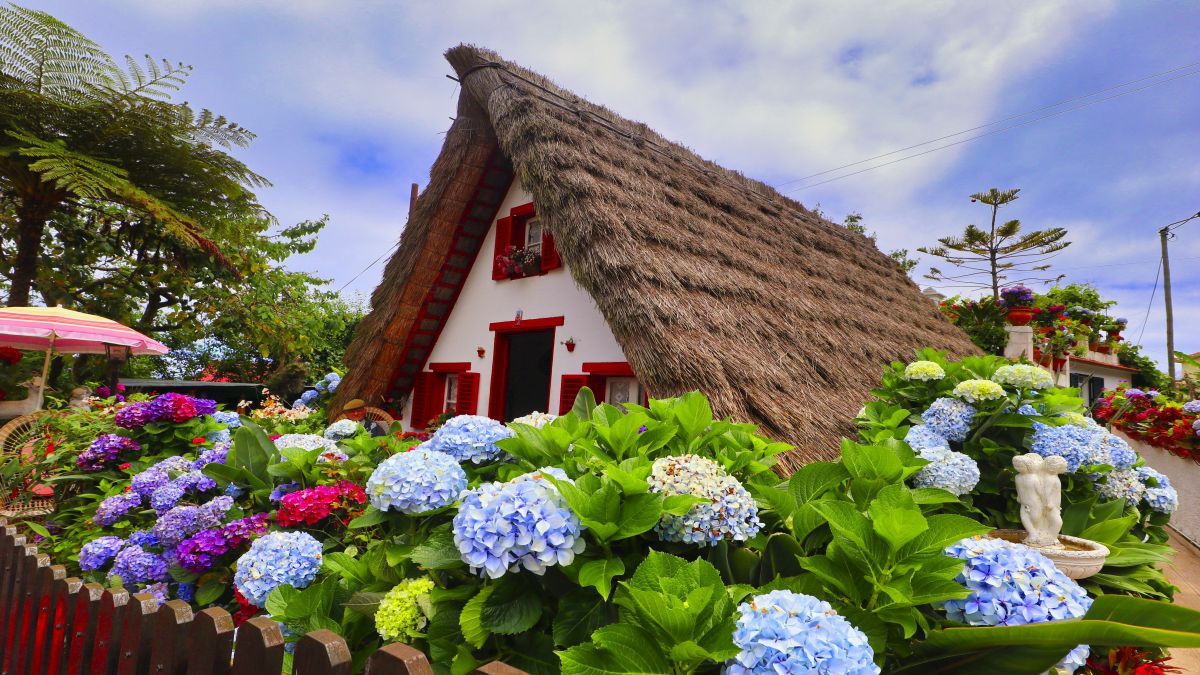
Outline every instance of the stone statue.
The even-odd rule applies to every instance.
[[[1062,526],[1061,511],[1061,483],[1059,475],[1067,470],[1067,464],[1064,458],[1055,456],[1044,458],[1034,452],[1014,457],[1013,466],[1017,470],[1016,485],[1021,521],[1028,534],[1023,543],[1031,547],[1044,548],[1060,548],[1059,535]]]
[[[91,406],[87,399],[91,396],[91,390],[87,387],[75,387],[71,392],[68,406],[73,409],[90,410]]]

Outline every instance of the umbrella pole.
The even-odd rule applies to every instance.
[[[47,380],[51,357],[55,338],[55,334],[52,332],[49,337],[50,342],[47,348],[41,377],[43,389],[48,388],[48,384]]]

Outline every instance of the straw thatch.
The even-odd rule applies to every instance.
[[[462,45],[446,52],[462,83],[458,114],[431,173],[431,179],[372,298],[374,310],[362,324],[346,358],[350,369],[338,396],[380,400],[394,375],[397,357],[445,253],[449,237],[492,150],[497,146],[537,205],[539,217],[552,231],[562,258],[576,282],[592,295],[639,379],[657,397],[698,389],[710,397],[716,413],[760,424],[768,435],[798,446],[784,461],[792,468],[812,459],[836,456],[839,437],[851,431],[849,422],[878,381],[881,363],[910,357],[914,348],[932,346],[958,354],[978,352],[966,336],[945,320],[911,280],[866,238],[827,221],[765,185],[707,161],[645,127],[588,102],[489,51]]]

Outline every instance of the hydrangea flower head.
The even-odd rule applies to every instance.
[[[114,558],[125,546],[126,542],[119,537],[113,536],[102,536],[87,543],[82,546],[79,555],[79,563],[80,569],[87,571],[98,569]]]
[[[306,588],[316,577],[323,561],[322,545],[315,538],[304,532],[273,532],[254,541],[248,551],[237,560],[234,583],[238,591],[253,605],[264,606],[269,593],[280,585],[290,585],[298,589]]]
[[[117,426],[132,430],[140,429],[150,422],[155,420],[154,419],[148,402],[136,402],[125,405],[115,412],[114,422]]]
[[[366,484],[366,491],[373,506],[382,511],[392,510],[411,515],[430,511],[453,503],[467,486],[466,473],[454,458],[447,454],[430,449],[428,442],[409,451],[395,454],[386,459],[373,471]]]
[[[905,368],[903,374],[904,379],[912,381],[931,381],[940,380],[945,377],[945,371],[940,365],[934,362],[925,360],[921,360],[908,364]]]
[[[433,580],[427,578],[405,579],[390,590],[381,601],[375,615],[375,624],[380,637],[385,641],[394,641],[419,636],[427,621],[418,604],[418,599],[433,589],[434,585]]]
[[[542,428],[557,418],[556,415],[536,411],[512,420],[513,424],[523,424],[537,428]]]
[[[922,419],[925,425],[931,432],[951,441],[961,442],[965,440],[977,413],[976,409],[967,403],[955,398],[937,398],[922,414]]]
[[[321,485],[288,493],[281,498],[276,518],[281,526],[291,527],[303,524],[315,525],[331,515],[335,509],[352,507],[366,502],[366,495],[361,487],[349,481],[342,481],[336,485]]]
[[[135,492],[130,491],[109,497],[102,501],[93,517],[93,523],[105,527],[110,526],[118,521],[130,511],[142,504],[142,497]]]
[[[785,590],[774,590],[738,606],[739,616],[733,638],[734,644],[742,650],[728,663],[727,672],[731,675],[746,675],[762,673],[868,675],[878,674],[881,669],[873,663],[874,654],[865,634],[832,609],[831,605],[814,597]]]
[[[946,548],[947,555],[964,560],[967,564],[956,580],[971,592],[965,599],[946,601],[943,608],[951,620],[976,626],[1031,624],[1082,617],[1091,606],[1092,600],[1079,585],[1056,568],[1053,562],[1032,548],[987,537],[970,537]],[[1071,651],[1058,665],[1068,673],[1083,665],[1088,649],[1084,646]]]
[[[916,452],[919,454],[924,450],[935,448],[944,448],[949,449],[949,444],[947,440],[941,436],[931,431],[927,425],[913,425],[906,434],[904,441]]]
[[[228,443],[218,443],[214,447],[203,450],[192,464],[192,468],[198,470],[209,464],[225,464],[229,449]]]
[[[1090,427],[1082,427],[1071,424],[1056,426],[1035,422],[1033,426],[1034,431],[1031,443],[1031,450],[1043,457],[1062,456],[1068,463],[1068,472],[1076,472],[1082,467],[1095,464],[1106,464],[1109,459],[1102,444],[1104,430],[1098,426]]]
[[[1018,414],[1029,416],[1037,416],[1042,414],[1030,404],[1023,404],[1017,410]]]
[[[130,585],[150,582],[163,581],[168,578],[168,569],[167,562],[159,555],[145,551],[142,547],[135,545],[128,545],[115,555],[112,567],[107,577],[119,576],[123,584]]]
[[[224,424],[228,429],[236,429],[241,427],[242,423],[240,415],[234,411],[218,411],[211,414],[217,422]]]
[[[343,419],[335,422],[326,428],[323,435],[327,439],[337,441],[352,437],[361,429],[360,425],[354,420],[348,419]]]
[[[173,550],[183,539],[203,529],[214,528],[220,525],[224,515],[233,505],[233,498],[226,496],[219,496],[202,505],[198,506],[189,505],[177,506],[163,514],[151,529],[164,548]]]
[[[216,412],[216,402],[209,399],[197,398],[183,394],[169,392],[158,396],[148,402],[149,415],[153,421],[181,423],[199,416],[210,415]]]
[[[654,461],[649,479],[649,491],[671,496],[687,494],[704,499],[708,502],[695,505],[682,516],[664,513],[654,528],[662,540],[714,546],[723,539],[744,541],[756,535],[761,528],[756,502],[739,482],[715,462],[706,458],[691,454],[675,457],[663,457]]]
[[[453,522],[454,541],[463,561],[473,569],[497,579],[508,571],[517,571],[523,568],[541,576],[553,565],[569,565],[586,546],[581,534],[584,528],[556,488],[539,473],[523,475],[506,483],[497,482],[487,483],[465,494]]]
[[[316,461],[318,464],[325,463],[339,464],[349,459],[350,456],[340,450],[335,449],[333,450],[326,450],[319,455]]]
[[[280,502],[285,495],[291,492],[301,489],[301,484],[297,482],[287,482],[275,486],[269,496],[269,500],[276,503]]]
[[[144,499],[149,499],[155,491],[172,480],[172,474],[194,469],[192,462],[183,457],[175,456],[163,460],[151,466],[132,477],[130,486],[132,491]]]
[[[1146,487],[1134,469],[1119,469],[1110,472],[1104,476],[1103,480],[1093,484],[1094,489],[1103,497],[1109,500],[1116,500],[1123,499],[1131,506],[1136,506],[1145,494]]]
[[[475,465],[499,460],[505,453],[495,445],[496,441],[513,436],[514,432],[502,424],[489,418],[475,415],[459,415],[449,420],[435,432],[429,443],[429,448],[449,455],[459,461],[472,461]]]
[[[201,574],[212,568],[218,558],[268,530],[268,514],[261,513],[227,523],[219,528],[203,530],[183,540],[176,549],[176,557],[180,566],[193,573]]]
[[[138,530],[131,533],[127,539],[128,543],[138,545],[144,548],[156,546],[159,544],[158,538],[151,531],[145,530]]]
[[[921,457],[932,460],[911,478],[914,487],[939,488],[960,496],[970,493],[978,483],[981,476],[979,467],[975,460],[966,454],[948,450],[938,457],[927,457],[923,452]]]
[[[1005,397],[1005,389],[999,384],[991,380],[971,379],[958,383],[952,391],[955,396],[970,403],[975,403],[996,400]]]
[[[79,467],[85,471],[99,471],[114,463],[124,455],[128,455],[141,451],[141,446],[133,439],[115,434],[102,434],[77,457],[76,462]]]
[[[1037,390],[1050,388],[1054,386],[1053,378],[1050,372],[1043,368],[1032,364],[1012,364],[999,367],[991,378],[994,382],[1022,389],[1032,389]]]
[[[277,448],[297,448],[310,451],[319,448],[327,450],[337,450],[338,447],[336,442],[314,434],[285,434],[274,439],[274,443]]]
[[[1137,462],[1138,456],[1125,440],[1115,434],[1105,431],[1099,442],[1097,457],[1107,457],[1106,463],[1118,469],[1127,469]]]
[[[1134,388],[1129,388],[1125,390],[1124,394],[1126,398],[1138,398],[1145,397],[1146,393],[1140,389]]]
[[[1200,399],[1187,402],[1182,405],[1182,410],[1187,413],[1194,414],[1200,414]]]

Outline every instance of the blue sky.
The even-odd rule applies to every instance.
[[[424,183],[454,109],[457,92],[441,53],[459,41],[485,45],[578,93],[652,127],[711,159],[774,185],[1200,60],[1200,5],[1192,3],[1045,2],[1031,3],[827,2],[823,3],[497,2],[479,0],[420,3],[314,0],[26,0],[72,24],[116,54],[145,54],[191,63],[196,70],[182,98],[226,115],[259,134],[242,158],[275,184],[260,194],[265,205],[285,223],[330,214],[330,225],[316,251],[293,264],[344,284],[393,244],[403,227],[410,182]],[[1066,226],[1074,243],[1053,262],[1070,282],[1093,282],[1118,304],[1134,338],[1142,330],[1159,257],[1158,227],[1200,211],[1200,74],[887,167],[807,189],[789,182],[780,189],[836,219],[859,211],[885,249],[926,245],[988,215],[966,196],[989,187],[1021,187],[1023,197],[1004,214],[1032,228]],[[1171,248],[1177,349],[1200,351],[1200,220],[1182,227]],[[1154,358],[1165,357],[1165,326],[1159,287],[1142,339]],[[371,291],[383,264],[364,273],[346,291]]]

